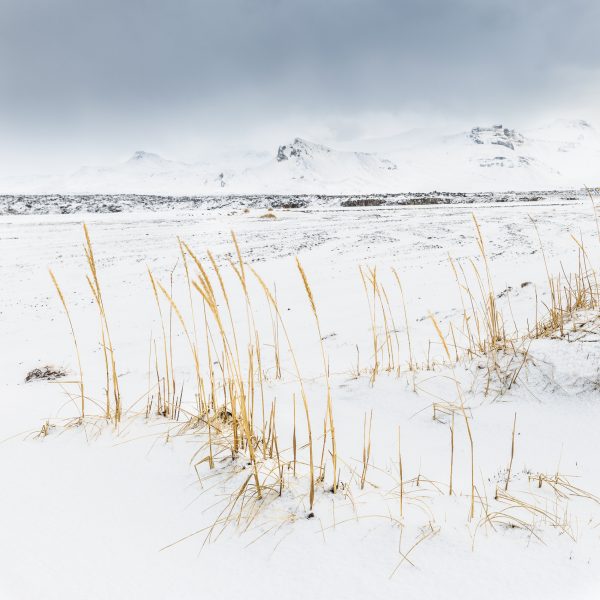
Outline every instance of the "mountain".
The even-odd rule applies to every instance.
[[[361,140],[332,147],[298,138],[282,144],[270,154],[237,150],[213,157],[211,162],[191,163],[169,160],[151,152],[138,151],[125,161],[111,166],[99,167],[87,166],[65,176],[0,178],[0,193],[133,193],[167,195],[237,194],[332,194],[418,192],[435,190],[471,192],[484,191],[563,189],[598,185],[600,178],[600,135],[588,122],[581,120],[557,120],[543,127],[521,131],[499,124],[473,127],[466,131],[450,134],[430,130],[412,130],[385,138]]]
[[[394,176],[397,166],[389,159],[370,153],[350,151],[341,151],[296,137],[292,142],[280,146],[272,159],[261,166],[244,170],[236,184],[235,188],[253,193],[269,192],[274,193],[354,193],[358,190],[382,191],[392,181],[397,185]]]
[[[166,159],[157,154],[143,151],[137,151],[127,160],[114,166],[104,167],[83,167],[65,178],[64,189],[69,193],[142,193],[165,194],[181,193],[187,189],[199,189],[208,185],[211,177],[210,169],[200,164],[190,164]]]
[[[542,128],[521,132],[503,125],[477,126],[459,133],[438,135],[433,131],[409,132],[404,135],[367,141],[368,150],[390,159],[397,165],[403,183],[402,190],[424,191],[433,189],[464,192],[579,188],[585,185],[597,185],[600,178],[600,137],[590,124],[584,121],[557,121]]]

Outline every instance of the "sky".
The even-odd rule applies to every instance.
[[[332,143],[393,134],[418,126],[457,128],[501,122],[513,126],[525,126],[557,117],[584,118],[600,126],[600,46],[596,38],[600,12],[599,0],[25,0],[0,0],[0,175],[73,169],[83,164],[112,164],[141,149],[180,159],[195,159],[228,149],[245,148],[270,149],[296,136]]]

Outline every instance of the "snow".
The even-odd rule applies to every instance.
[[[354,194],[443,191],[452,192],[486,192],[490,191],[571,189],[598,185],[597,166],[600,160],[600,134],[585,120],[557,120],[543,127],[518,131],[506,124],[475,125],[467,131],[450,133],[431,130],[414,130],[380,139],[368,139],[328,145],[301,138],[285,140],[269,154],[240,148],[202,162],[169,160],[153,153],[140,150],[123,162],[106,166],[86,166],[66,175],[56,174],[34,177],[18,177],[5,173],[0,176],[0,194],[130,194],[178,195],[247,194]]]
[[[527,362],[510,390],[493,376],[489,389],[485,355],[448,365],[430,318],[433,314],[444,332],[461,323],[462,307],[447,255],[469,268],[471,259],[482,268],[471,214],[475,212],[485,240],[500,311],[522,330],[548,302],[546,275],[533,220],[539,231],[551,272],[576,270],[579,250],[571,236],[582,237],[591,260],[598,263],[600,249],[589,199],[556,193],[534,202],[493,203],[345,208],[324,200],[299,210],[274,209],[275,219],[262,219],[268,202],[206,206],[172,202],[151,210],[57,214],[42,207],[30,214],[0,214],[0,333],[4,342],[0,355],[0,460],[3,486],[0,496],[0,597],[10,599],[48,598],[225,598],[390,598],[397,597],[492,598],[596,599],[600,588],[600,504],[586,497],[560,498],[528,476],[560,473],[580,489],[600,496],[600,458],[597,449],[599,358],[597,314],[575,314],[569,337],[532,339]],[[232,291],[238,285],[226,262],[236,256],[229,233],[234,230],[246,260],[276,291],[305,382],[316,431],[324,413],[325,386],[317,333],[294,257],[299,256],[313,289],[330,369],[341,478],[348,486],[334,495],[318,485],[313,518],[309,518],[306,472],[299,473],[280,498],[272,498],[251,524],[216,529],[206,542],[207,531],[247,473],[246,464],[221,456],[213,473],[204,462],[196,471],[192,464],[206,437],[199,431],[181,431],[182,423],[144,414],[145,399],[133,405],[148,389],[148,352],[151,333],[160,343],[160,326],[146,268],[168,287],[174,266],[173,294],[187,320],[190,316],[177,238],[185,240],[205,261],[205,249],[211,249]],[[73,384],[23,380],[31,369],[49,364],[66,368],[72,381],[78,372],[68,325],[46,269],[51,266],[65,294],[79,340],[88,395],[101,399],[103,378],[98,319],[85,276],[81,221],[85,220],[92,236],[127,414],[117,429],[92,415],[77,426],[78,407],[64,394]],[[432,409],[458,403],[455,380],[459,381],[473,433],[477,492],[491,510],[524,516],[493,496],[504,484],[509,460],[513,420],[516,412],[516,447],[509,493],[565,518],[565,528],[535,517],[533,529],[486,524],[484,502],[477,498],[475,519],[469,520],[470,457],[464,418],[455,413],[454,495],[449,496],[450,416]],[[400,340],[401,374],[381,372],[372,386],[367,369],[372,360],[369,311],[358,270],[359,265],[374,267],[387,290]],[[283,449],[291,437],[292,395],[298,390],[288,353],[283,349],[283,380],[273,378],[269,313],[257,285],[251,285],[252,306],[264,345],[267,405],[277,397],[277,429]],[[325,172],[324,151],[297,140],[285,149],[288,174]],[[174,317],[174,361],[186,408],[193,405],[193,367],[185,336]],[[361,468],[363,418],[373,410],[372,453],[365,489],[351,473]],[[402,281],[414,356],[422,368],[412,374],[405,367],[409,359],[402,302],[389,267],[395,267]],[[381,168],[385,161],[344,150],[338,182],[345,168]],[[405,487],[404,514],[399,517],[397,428],[400,432]],[[231,292],[233,310],[245,326],[245,304],[240,294]],[[165,166],[161,157],[138,154],[140,163]],[[510,357],[498,356],[497,361],[510,372]],[[36,436],[47,421],[48,436]]]

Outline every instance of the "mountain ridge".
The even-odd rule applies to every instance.
[[[212,162],[185,162],[166,158],[156,153],[138,149],[127,160],[108,166],[84,166],[67,175],[0,179],[0,193],[79,193],[201,194],[320,193],[326,194],[387,193],[441,189],[466,192],[541,189],[565,189],[598,184],[600,160],[600,136],[590,123],[582,119],[570,120],[560,119],[537,129],[518,131],[502,124],[478,125],[468,130],[448,135],[428,130],[413,130],[404,134],[343,144],[336,147],[298,137],[281,144],[267,157],[250,152]]]

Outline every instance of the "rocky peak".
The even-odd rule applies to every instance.
[[[157,154],[140,150],[135,152],[127,162],[131,163],[142,162],[159,162],[165,160]]]
[[[294,158],[312,157],[317,153],[329,153],[331,152],[330,148],[310,142],[301,138],[295,138],[291,144],[283,145],[279,146],[277,154],[277,161],[280,162]]]
[[[473,127],[469,136],[472,141],[477,144],[487,144],[500,145],[508,148],[514,151],[516,146],[524,144],[524,139],[522,135],[514,130],[506,128],[500,124],[489,127]]]

